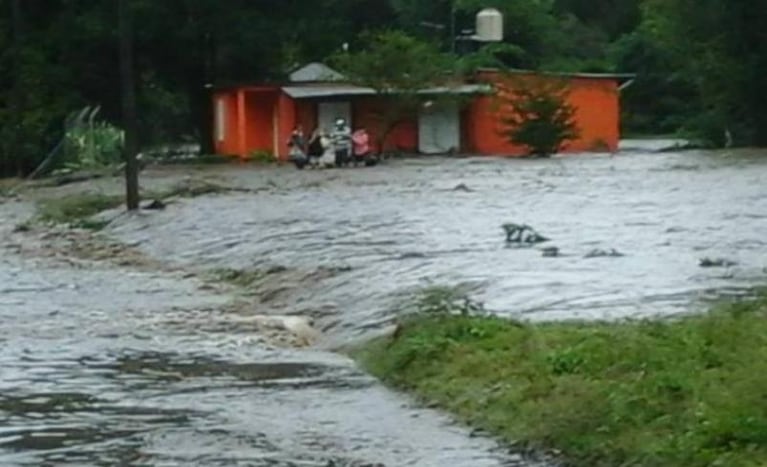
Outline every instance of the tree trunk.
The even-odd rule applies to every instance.
[[[21,142],[21,134],[22,130],[20,123],[23,113],[23,98],[18,69],[20,69],[23,43],[23,15],[21,5],[21,0],[11,0],[12,54],[12,68],[18,71],[12,75],[12,86],[10,94],[9,105],[13,124],[16,128],[12,133],[11,141],[8,146],[9,152],[6,156],[13,153]],[[16,157],[16,166],[17,176],[21,177],[26,170],[24,157]]]
[[[125,136],[124,145],[126,188],[126,204],[128,210],[136,210],[139,206],[138,166],[137,155],[138,150],[137,131],[136,101],[133,62],[132,31],[129,4],[130,0],[118,0],[119,35],[120,72],[121,78],[123,125]]]

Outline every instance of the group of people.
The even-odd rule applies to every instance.
[[[329,134],[317,127],[307,142],[301,125],[296,125],[291,134],[288,144],[290,151],[290,158],[297,168],[302,169],[307,166],[314,167],[345,167],[352,163],[356,167],[359,163],[369,166],[377,164],[377,158],[372,154],[369,135],[364,128],[360,128],[352,133],[348,125],[344,119],[340,118],[335,121],[333,129]]]

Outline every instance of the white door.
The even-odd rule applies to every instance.
[[[460,113],[457,105],[430,105],[432,106],[422,108],[419,117],[419,152],[426,154],[443,154],[460,149]]]
[[[335,121],[339,118],[345,119],[350,128],[352,127],[351,116],[351,106],[349,102],[321,102],[318,106],[318,124],[319,128],[329,133],[333,130]]]

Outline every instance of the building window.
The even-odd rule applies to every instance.
[[[216,100],[215,130],[216,138],[217,142],[223,142],[225,139],[226,110],[226,102],[222,97]]]

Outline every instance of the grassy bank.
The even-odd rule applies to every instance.
[[[79,194],[42,201],[38,207],[38,213],[40,220],[47,222],[67,224],[75,227],[99,230],[105,226],[106,222],[89,220],[91,217],[103,211],[119,206],[123,200],[121,196],[110,196],[102,194]]]
[[[92,217],[103,211],[119,207],[125,202],[123,195],[113,195],[101,193],[80,193],[42,200],[38,202],[38,211],[37,220],[50,223],[65,224],[73,227],[100,230],[106,226],[109,222],[100,220],[93,220]],[[230,192],[248,192],[249,190],[227,187],[203,180],[190,179],[181,182],[167,189],[160,191],[149,191],[141,193],[142,200],[168,200],[174,198],[193,198],[208,195]]]
[[[673,321],[608,324],[572,323],[525,325],[496,318],[449,314],[443,303],[404,321],[394,338],[373,342],[356,354],[365,368],[392,386],[410,391],[423,400],[450,411],[473,426],[487,430],[511,442],[520,442],[530,448],[561,451],[564,458],[573,466],[767,466],[767,295],[759,299],[745,303],[721,305],[707,314]]]

